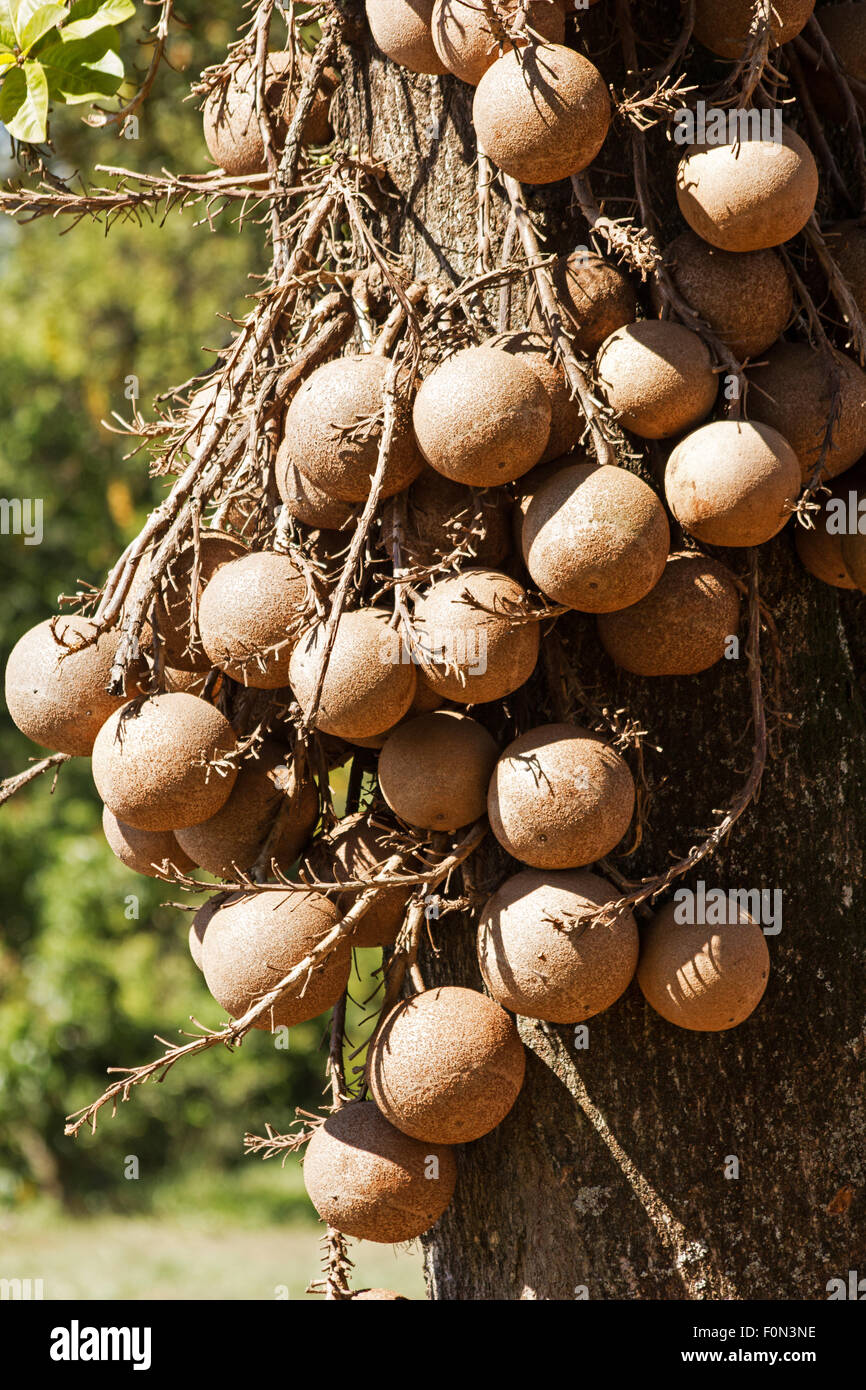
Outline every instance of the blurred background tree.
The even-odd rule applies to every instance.
[[[63,1138],[64,1115],[102,1090],[106,1066],[144,1060],[154,1049],[153,1032],[169,1035],[192,1015],[214,1024],[220,1016],[189,956],[185,934],[190,915],[161,905],[173,890],[132,873],[114,859],[101,836],[100,809],[87,763],[65,766],[52,797],[46,778],[7,805],[0,820],[0,1205],[18,1209],[48,1194],[75,1212],[170,1208],[194,1188],[197,1200],[242,1209],[247,1220],[309,1210],[296,1175],[242,1156],[242,1131],[262,1132],[268,1120],[285,1129],[297,1105],[315,1106],[323,1084],[322,1023],[293,1030],[290,1050],[280,1051],[267,1034],[256,1034],[232,1057],[220,1049],[175,1072],[164,1089],[148,1086],[94,1137]],[[222,315],[241,316],[268,259],[263,229],[225,214],[213,231],[191,211],[170,214],[165,224],[115,224],[109,233],[87,221],[66,232],[60,222],[0,223],[0,496],[42,498],[45,539],[35,547],[12,535],[0,537],[5,601],[0,610],[0,656],[3,662],[21,633],[56,610],[58,594],[74,592],[78,579],[97,584],[163,492],[165,481],[149,479],[146,454],[124,459],[129,442],[101,427],[113,409],[129,418],[126,379],[137,377],[143,413],[157,394],[206,369],[231,332]],[[122,165],[140,171],[202,172],[210,163],[189,85],[203,68],[221,60],[243,14],[230,0],[184,0],[181,24],[173,21],[167,59],[139,116],[137,139],[120,137],[116,126],[94,131],[80,119],[88,107],[58,108],[50,115],[54,168],[98,182],[96,164]],[[158,10],[142,4],[122,31],[123,57],[132,87],[147,69],[151,48],[139,45]],[[0,775],[7,776],[39,753],[5,720],[0,735]],[[139,1181],[124,1178],[126,1155],[139,1158]],[[276,13],[271,46],[280,46],[286,30]],[[7,158],[3,176],[13,177],[17,167]]]

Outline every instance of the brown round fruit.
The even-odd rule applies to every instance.
[[[306,525],[319,529],[342,530],[358,513],[358,505],[334,499],[310,482],[286,456],[286,442],[284,438],[278,449],[275,472],[277,485],[282,501],[290,515]]]
[[[844,544],[850,538],[840,533],[832,522],[832,515],[827,512],[826,501],[820,512],[811,516],[814,524],[810,529],[798,524],[795,529],[795,547],[801,563],[812,575],[824,583],[842,589],[853,590],[858,588],[845,562]]]
[[[576,445],[584,429],[584,421],[580,408],[572,396],[562,367],[553,359],[543,338],[537,334],[521,331],[498,335],[485,346],[496,347],[526,362],[541,380],[551,402],[551,422],[547,445],[539,461],[541,465],[562,457]]]
[[[75,756],[89,756],[101,726],[129,697],[109,695],[106,690],[122,633],[116,628],[105,631],[93,642],[96,626],[90,620],[77,616],[60,616],[43,621],[23,634],[11,651],[5,671],[5,696],[8,713],[19,730],[36,743],[51,750]],[[128,694],[135,693],[135,673],[128,683]]]
[[[122,822],[105,806],[103,810],[102,823],[106,841],[117,858],[135,872],[155,878],[163,878],[162,867],[166,864],[185,873],[196,868],[195,864],[183,851],[173,833],[169,831],[158,832],[137,829]]]
[[[556,44],[537,44],[517,55],[513,49],[496,60],[481,79],[473,101],[473,119],[479,146],[500,169],[517,180],[531,184],[546,184],[566,178],[588,167],[603,146],[610,123],[610,100],[603,76],[590,61],[572,49]]]
[[[367,1067],[368,1085],[381,1114],[402,1132],[425,1142],[453,1144],[476,1140],[497,1126],[512,1108],[523,1083],[525,1067],[524,1048],[513,1020],[497,1003],[475,990],[451,986],[431,989],[398,1003],[381,1024],[372,1043]]]
[[[189,930],[188,941],[190,954],[199,971],[203,970],[202,953],[202,947],[205,933],[208,925],[213,915],[224,903],[227,899],[225,894],[218,893],[204,902],[194,914]]]
[[[165,666],[162,673],[162,685],[165,693],[187,693],[199,696],[203,694],[209,672],[191,672]],[[219,676],[213,690],[214,697],[218,691],[223,678]]]
[[[407,493],[402,548],[407,563],[424,567],[435,565],[440,559],[453,556],[458,549],[464,557],[460,563],[494,568],[504,560],[509,550],[510,535],[508,517],[508,501],[501,491],[471,489],[450,479],[430,468],[426,467]]]
[[[765,992],[770,968],[769,954],[762,930],[740,906],[729,913],[733,919],[724,925],[682,924],[675,919],[682,906],[672,902],[660,910],[642,935],[640,959],[637,972],[638,984],[651,1007],[667,1021],[693,1031],[722,1031],[742,1023],[756,1008]]]
[[[813,155],[799,135],[785,126],[782,140],[745,140],[735,144],[693,146],[682,159],[677,170],[677,199],[684,219],[697,234],[712,245],[731,252],[747,252],[778,246],[798,234],[813,213],[818,191],[818,173]]]
[[[844,534],[841,538],[841,560],[854,587],[866,591],[866,535],[858,531],[850,534]]]
[[[419,1142],[400,1132],[383,1117],[373,1103],[355,1101],[332,1113],[314,1132],[306,1148],[303,1169],[306,1191],[320,1218],[345,1235],[385,1244],[412,1240],[432,1227],[450,1204],[458,1177],[453,1150],[445,1146]]]
[[[637,300],[634,290],[625,274],[589,248],[579,247],[567,257],[558,258],[551,269],[558,304],[564,312],[565,325],[577,350],[588,357],[594,356],[601,345],[613,332],[636,319]],[[534,297],[530,309],[530,326],[536,330],[543,329],[545,319]]]
[[[393,812],[410,825],[425,830],[453,831],[478,819],[484,814],[487,787],[499,752],[495,742],[486,729],[468,716],[452,711],[439,710],[403,724],[391,733],[381,752],[378,769],[380,791]]]
[[[793,310],[793,291],[783,263],[775,252],[767,249],[740,253],[724,251],[712,246],[690,230],[675,239],[665,251],[665,262],[676,287],[691,307],[709,326],[741,362],[758,356],[777,340],[790,320]]]
[[[419,639],[429,663],[423,666],[424,676],[431,689],[442,697],[463,704],[477,704],[502,699],[525,683],[535,669],[540,645],[538,621],[514,622],[514,615],[528,607],[528,597],[521,585],[501,572],[474,568],[437,581],[416,601],[415,616]]]
[[[168,568],[164,582],[155,600],[153,610],[158,636],[164,647],[164,661],[169,667],[201,674],[210,670],[212,664],[192,626],[192,580],[195,563],[195,546],[191,543],[184,547]],[[235,537],[219,531],[202,531],[199,538],[197,604],[200,605],[203,592],[218,570],[224,565],[245,555],[248,548]]]
[[[359,813],[347,824],[342,821],[332,834],[317,840],[304,860],[302,876],[323,883],[356,880],[368,883],[380,872],[386,861],[400,849],[400,837],[381,822],[381,818]],[[353,947],[366,948],[393,946],[402,923],[412,887],[382,887],[359,921],[351,939]],[[330,894],[341,916],[347,913],[359,897],[359,889]],[[404,862],[403,872],[409,871]]]
[[[780,433],[766,425],[727,419],[706,424],[683,439],[670,455],[665,472],[665,489],[669,507],[685,530],[707,544],[733,547],[756,546],[774,537],[789,521],[800,487],[800,468],[796,453]]]
[[[866,314],[866,227],[852,221],[844,221],[823,229],[823,236],[843,278],[847,283],[857,306],[862,314]],[[862,4],[864,27],[866,29],[866,4]]]
[[[401,638],[390,624],[391,615],[383,609],[365,608],[342,613],[338,622],[314,723],[319,730],[350,740],[375,735],[393,727],[409,709],[416,692],[416,669],[405,657]],[[297,700],[306,713],[311,705],[324,648],[324,625],[319,623],[304,634],[293,651],[290,666],[290,684]]]
[[[213,160],[228,175],[238,177],[264,172],[266,168],[264,144],[255,107],[255,68],[246,59],[238,65],[228,83],[211,90],[203,106],[203,118],[205,142]],[[266,66],[265,97],[277,149],[284,143],[295,105],[295,98],[288,85],[293,56],[288,52],[274,52],[268,55]],[[304,125],[302,136],[305,144],[326,144],[332,136],[328,112],[335,74],[329,72],[323,77]]]
[[[435,49],[431,27],[434,0],[365,0],[366,17],[373,37],[380,50],[395,63],[416,73],[443,74],[449,70]]]
[[[718,381],[708,349],[699,335],[674,322],[644,319],[616,330],[603,344],[597,356],[596,371],[600,392],[624,428],[642,437],[656,439],[674,435],[696,424],[710,412],[716,400]]]
[[[522,526],[522,548],[528,571],[538,587],[553,600],[580,611],[606,612],[632,605],[648,593],[661,577],[670,546],[670,533],[665,511],[652,489],[637,476],[620,467],[589,463],[566,466],[541,485],[532,497]]]
[[[217,813],[204,822],[177,832],[178,842],[192,862],[216,877],[231,880],[253,868],[286,799],[268,774],[287,764],[291,756],[289,748],[265,739],[256,756],[248,754],[240,764],[235,784],[227,800]],[[279,832],[270,848],[268,863],[275,861],[278,868],[286,874],[301,852],[318,819],[318,796],[314,782],[305,778],[287,813],[281,817]]]
[[[599,875],[581,871],[560,872],[525,870],[506,880],[481,910],[477,939],[480,968],[486,987],[498,1003],[515,1014],[559,1024],[581,1022],[610,1007],[627,989],[637,966],[639,943],[637,924],[628,910],[609,920],[591,921],[593,912],[623,895]]]
[[[230,794],[237,776],[236,767],[217,768],[211,765],[236,749],[235,737],[227,718],[205,701],[189,694],[173,693],[133,701],[116,711],[102,726],[93,746],[93,778],[102,800],[119,819],[136,829],[159,831],[174,830],[196,824],[217,813]]]
[[[276,689],[288,684],[291,655],[305,616],[307,597],[307,585],[303,573],[289,556],[268,551],[250,553],[221,567],[204,592],[199,609],[199,628],[202,644],[211,662],[240,683],[258,689]]]
[[[603,857],[616,847],[628,830],[635,804],[634,782],[625,761],[595,733],[572,723],[542,725],[516,738],[503,752],[495,767],[488,791],[488,811],[492,831],[507,853],[533,868],[580,868]]]
[[[469,84],[476,85],[502,52],[511,51],[512,45],[505,35],[506,27],[517,18],[518,0],[505,0],[500,9],[502,25],[491,24],[491,16],[478,0],[435,0],[432,19],[432,36],[436,51],[447,70]],[[530,0],[525,15],[527,28],[552,43],[562,44],[565,32],[565,15],[559,5],[546,0]]]
[[[641,676],[693,675],[711,667],[724,656],[728,638],[736,633],[739,621],[739,593],[727,570],[715,560],[693,551],[670,555],[660,580],[643,600],[619,612],[599,615],[598,630],[602,645],[619,667]]]
[[[416,665],[416,692],[411,704],[397,724],[377,735],[362,737],[355,736],[349,742],[358,746],[381,750],[393,731],[421,715],[438,709],[445,702],[429,685],[426,681],[421,667]]]
[[[277,487],[285,501],[289,495],[289,467],[293,464],[315,488],[333,501],[356,503],[366,501],[378,459],[383,417],[383,392],[391,365],[386,357],[369,354],[362,356],[345,356],[326,363],[314,371],[296,392],[286,413],[276,475]],[[398,397],[394,430],[380,496],[384,499],[404,490],[421,471],[424,462],[413,435],[411,411],[402,395]]]
[[[805,343],[779,343],[767,356],[766,364],[752,368],[749,373],[748,411],[751,419],[773,427],[787,440],[799,458],[803,483],[810,480],[819,461],[832,410],[833,383],[829,360]],[[866,374],[853,359],[836,351],[834,358],[839,374],[838,414],[835,419],[822,473],[824,479],[833,478],[856,462],[866,450]]]
[[[514,480],[538,463],[548,444],[553,407],[538,374],[524,361],[498,348],[484,346],[463,349],[444,361],[424,380],[417,394],[413,414],[415,434],[422,453],[432,468],[455,481],[478,487],[494,486]]]
[[[240,1018],[309,955],[339,920],[335,907],[321,894],[276,888],[249,894],[235,893],[213,913],[206,925],[201,952],[205,982],[213,997],[233,1018]],[[255,1028],[271,1031],[279,1026],[291,1027],[317,1017],[334,1006],[347,986],[352,952],[348,939],[341,939],[312,973],[303,972],[254,1023]]]
[[[739,59],[747,49],[751,25],[754,21],[755,9],[754,0],[727,0],[721,5],[715,0],[696,0],[693,36],[717,56],[732,60]],[[786,43],[802,31],[814,10],[815,0],[773,0],[770,10],[770,48]]]

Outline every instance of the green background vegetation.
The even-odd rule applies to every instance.
[[[60,1290],[71,1291],[81,1220],[93,1221],[101,1252],[114,1248],[116,1257],[78,1276],[77,1295],[147,1296],[147,1284],[172,1297],[196,1247],[205,1261],[218,1225],[220,1273],[209,1292],[191,1289],[187,1296],[272,1297],[271,1285],[288,1282],[295,1297],[315,1270],[316,1228],[294,1159],[285,1167],[242,1154],[242,1133],[287,1128],[296,1108],[320,1103],[326,1050],[323,1020],[292,1031],[290,1050],[277,1050],[268,1034],[253,1033],[234,1056],[217,1049],[176,1068],[162,1085],[147,1084],[112,1119],[107,1109],[96,1136],[63,1137],[64,1116],[100,1094],[107,1066],[141,1062],[157,1054],[153,1034],[174,1038],[191,1016],[215,1026],[221,1018],[187,952],[189,914],[162,904],[179,893],[122,867],[105,845],[88,762],[65,766],[52,796],[45,778],[0,810],[0,1238],[5,1264],[25,1248],[57,1272]],[[156,395],[205,369],[230,334],[222,315],[241,316],[266,264],[264,228],[223,215],[213,232],[194,208],[156,223],[75,226],[48,220],[0,223],[0,496],[44,499],[44,543],[27,547],[20,536],[0,536],[4,601],[0,608],[0,658],[81,581],[97,583],[161,495],[166,481],[149,479],[146,454],[124,459],[130,443],[100,425],[115,410],[128,419],[125,378],[139,378],[143,414]],[[100,184],[96,164],[193,173],[210,165],[195,103],[183,100],[199,70],[221,59],[243,12],[236,3],[191,1],[182,7],[187,30],[175,29],[158,83],[140,115],[138,140],[119,138],[116,127],[97,132],[81,123],[82,108],[58,108],[50,118],[56,168]],[[304,1224],[291,1249],[304,1254],[295,1279],[272,1277],[278,1249],[269,1247],[267,1273],[252,1270],[240,1252],[234,1276],[226,1231],[248,1232],[289,1222]],[[126,1266],[141,1259],[139,1228],[143,1216],[164,1224],[166,1260],[138,1285]],[[19,771],[38,751],[12,727],[4,708],[0,739],[0,776]],[[122,34],[128,73],[145,71],[150,50],[135,46],[157,11],[141,6]],[[126,1156],[139,1157],[139,1179],[124,1178]],[[76,1228],[64,1246],[59,1213]],[[418,1293],[416,1263],[410,1259],[405,1277]],[[272,45],[284,41],[282,21],[275,15]]]

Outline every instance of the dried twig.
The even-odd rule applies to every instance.
[[[59,767],[70,759],[70,755],[62,753],[55,753],[34,763],[29,768],[0,782],[0,806],[16,794],[16,793],[48,771]]]

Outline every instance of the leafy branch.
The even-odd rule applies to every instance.
[[[49,102],[72,105],[113,97],[124,81],[124,64],[119,52],[118,26],[135,14],[134,0],[75,0],[68,6],[31,0],[0,0],[0,120],[14,139],[26,144],[39,144],[47,139]]]

